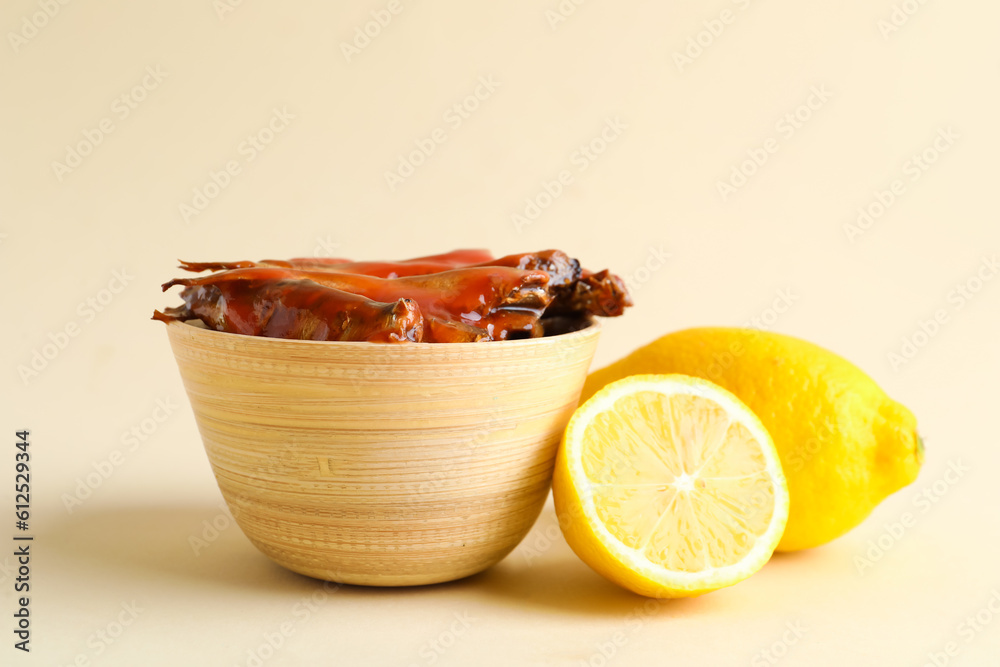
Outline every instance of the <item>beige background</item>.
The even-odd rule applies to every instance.
[[[897,0],[651,2],[588,0],[552,28],[559,2],[400,2],[390,24],[348,63],[340,46],[388,3],[242,2],[220,16],[219,2],[70,2],[48,19],[34,0],[7,0],[0,13],[0,263],[5,281],[0,425],[5,435],[4,478],[13,475],[12,431],[33,429],[33,653],[21,655],[4,629],[3,664],[240,665],[285,622],[291,634],[263,665],[511,665],[775,664],[760,652],[771,646],[786,665],[921,665],[954,641],[952,665],[993,665],[1000,650],[1000,618],[986,607],[1000,589],[996,417],[1000,283],[987,262],[1000,250],[997,197],[999,4],[985,0],[897,3],[898,30],[883,35]],[[499,253],[556,247],[632,279],[637,305],[625,318],[607,322],[596,364],[603,365],[664,332],[692,325],[753,323],[813,340],[850,357],[918,415],[929,449],[921,479],[883,504],[863,526],[824,548],[774,559],[761,573],[733,588],[693,600],[651,605],[606,583],[575,558],[558,535],[550,509],[516,553],[488,573],[455,584],[408,590],[324,589],[269,564],[226,519],[161,325],[147,320],[153,308],[172,303],[157,287],[176,273],[175,259],[248,259],[317,254],[370,258],[414,256],[463,246],[488,247]],[[384,174],[439,127],[447,140],[392,191]],[[517,227],[511,218],[565,169],[573,180],[531,224]],[[186,222],[181,209],[231,160],[240,170],[206,208]],[[716,185],[765,143],[774,152],[725,202]],[[70,514],[61,499],[117,451],[119,464]],[[895,201],[859,237],[844,230],[897,179]],[[294,117],[252,161],[243,141],[268,126],[275,108]],[[70,173],[52,165],[102,124],[111,130]],[[76,333],[38,373],[23,379],[18,369],[68,327]],[[890,357],[937,312],[942,322],[910,361],[893,364]],[[578,148],[599,136],[609,120],[625,126],[582,172]],[[496,83],[458,127],[448,110],[476,91],[481,76]],[[109,645],[94,633],[111,630],[133,602],[143,611]],[[11,560],[0,557],[4,622],[13,607]],[[698,35],[707,46],[682,68],[675,59]],[[886,531],[907,511],[916,521],[897,538]],[[885,550],[869,568],[858,563],[880,538]],[[195,555],[189,537],[213,538],[211,521],[223,529]],[[969,281],[982,288],[968,301],[953,290]],[[0,536],[13,532],[11,512],[3,509]],[[11,484],[2,483],[2,508],[12,505]],[[807,117],[792,134],[785,114]],[[993,623],[961,626],[978,612]],[[936,161],[914,171],[913,155]],[[132,276],[122,290],[114,271]]]

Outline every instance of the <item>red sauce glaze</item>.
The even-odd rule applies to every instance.
[[[383,278],[396,278],[437,273],[475,264],[488,264],[493,256],[486,250],[457,250],[452,252],[400,261],[376,261],[356,262],[319,258],[294,258],[286,262],[291,268],[333,270],[339,272],[365,275]],[[277,266],[280,260],[265,260],[260,263]]]
[[[182,294],[186,305],[179,309],[168,309],[167,313],[157,313],[153,318],[168,321],[175,319],[199,319],[216,330],[255,336],[312,340],[345,340],[379,342],[421,341],[423,336],[423,320],[418,307],[411,299],[401,299],[393,303],[380,303],[359,295],[328,288],[307,280],[265,280],[219,280],[203,285],[188,287]]]
[[[507,267],[477,267],[395,279],[386,279],[364,275],[324,271],[256,267],[226,271],[197,278],[175,280],[165,284],[164,289],[174,285],[182,285],[189,288],[248,281],[254,283],[307,280],[332,289],[356,294],[380,303],[394,303],[402,299],[410,299],[417,304],[424,318],[434,318],[434,326],[427,328],[423,340],[427,342],[455,342],[481,339],[485,335],[498,340],[506,338],[515,331],[529,332],[551,300],[546,288],[550,276],[542,270],[524,270]],[[239,317],[239,306],[232,306],[235,316]]]
[[[353,262],[338,258],[295,258],[287,260],[216,262],[181,262],[181,268],[194,272],[213,271],[212,275],[171,281],[163,286],[184,285],[185,306],[155,312],[154,318],[166,321],[199,318],[215,329],[257,335],[324,340],[404,340],[434,342],[470,342],[542,335],[577,325],[592,315],[619,316],[633,303],[622,279],[605,270],[596,273],[582,269],[578,261],[557,250],[514,254],[494,259],[487,250],[465,249],[394,262]]]

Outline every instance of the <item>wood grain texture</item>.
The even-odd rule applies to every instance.
[[[427,584],[452,580],[480,572],[501,560],[521,541],[536,519],[548,493],[557,444],[576,405],[599,337],[600,325],[550,338],[470,344],[386,344],[280,340],[223,333],[180,322],[168,324],[168,334],[217,482],[240,528],[263,553],[281,565],[304,575],[345,583],[386,586]]]

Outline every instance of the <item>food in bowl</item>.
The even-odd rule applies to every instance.
[[[164,322],[198,320],[214,330],[248,335],[305,340],[386,342],[390,343],[423,342],[435,343],[482,342],[540,337],[580,329],[594,316],[619,316],[633,303],[622,279],[606,270],[595,273],[582,268],[579,261],[556,249],[494,258],[485,250],[458,250],[447,253],[392,262],[353,262],[342,259],[311,258],[226,262],[181,262],[181,268],[193,272],[212,271],[206,276],[170,280],[162,288],[181,286],[184,305],[155,312],[153,318]]]

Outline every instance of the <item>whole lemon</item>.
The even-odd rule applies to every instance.
[[[636,374],[682,374],[700,377],[720,385],[740,398],[759,418],[773,438],[789,486],[790,507],[786,530],[776,549],[789,552],[825,544],[859,524],[887,496],[916,480],[923,458],[923,444],[917,432],[915,417],[907,408],[889,398],[871,378],[847,360],[819,346],[788,336],[751,329],[729,328],[693,328],[664,336],[589,376],[580,399],[582,403],[608,383]]]

